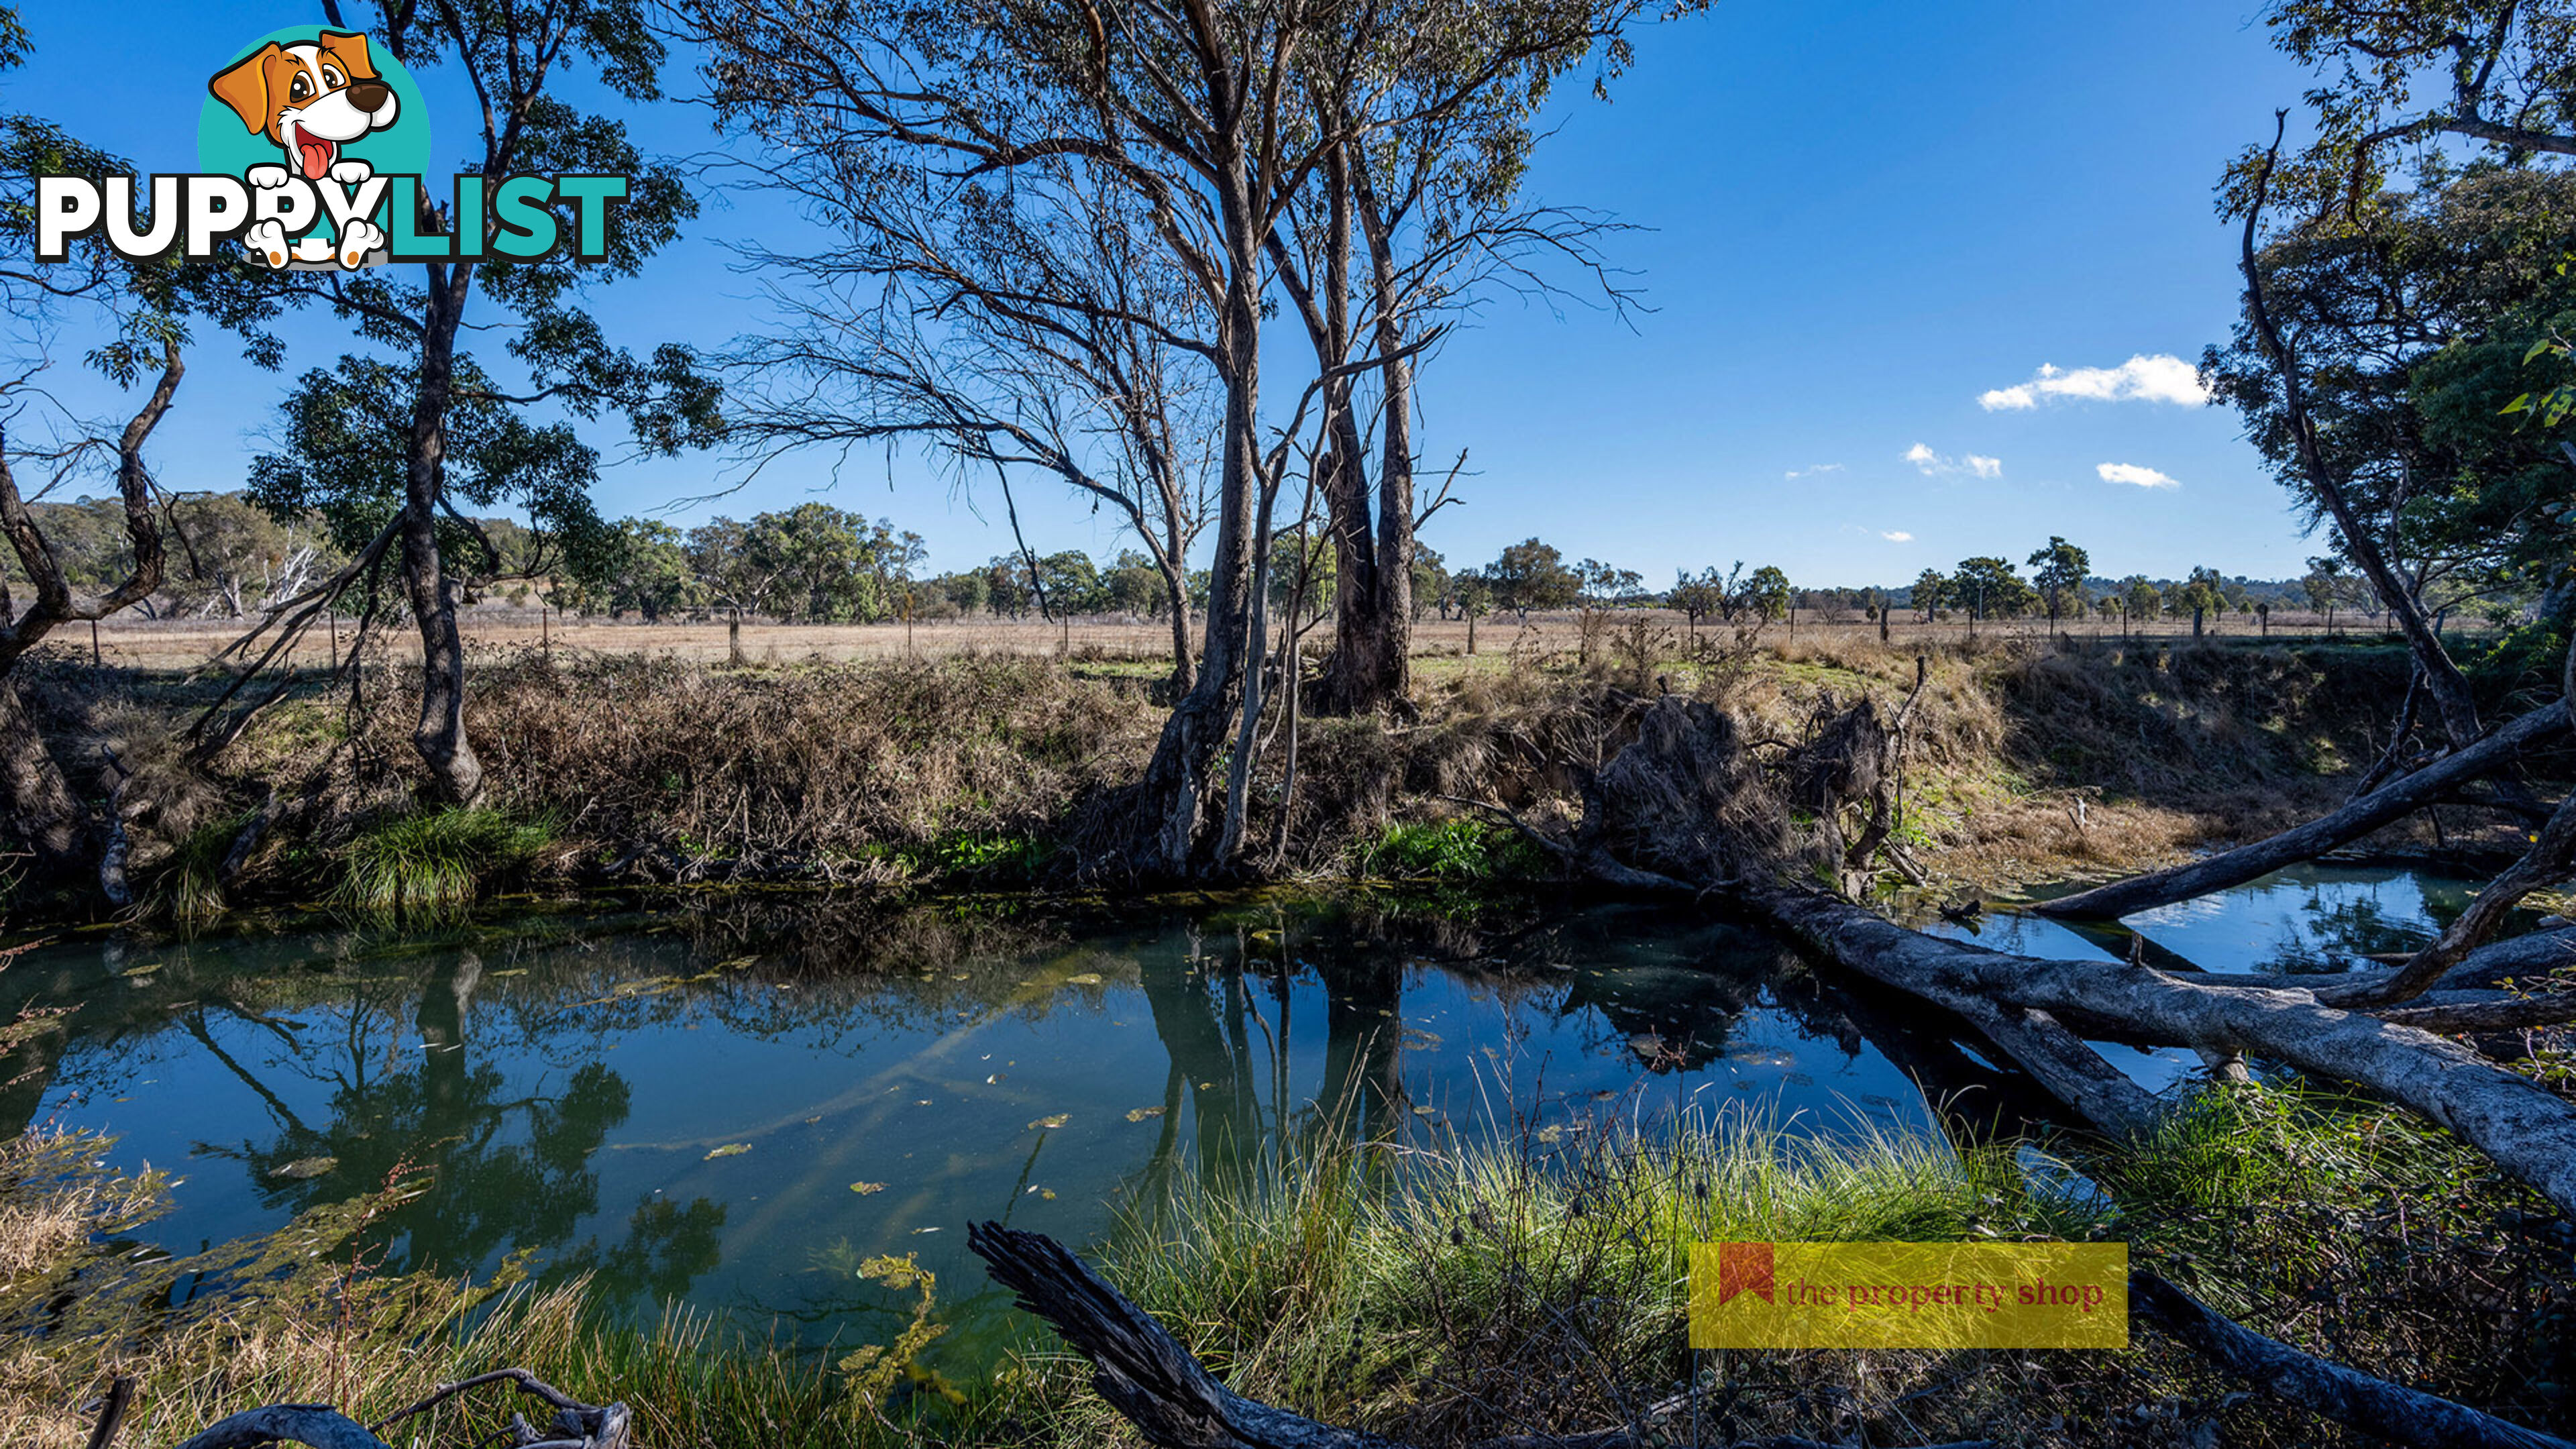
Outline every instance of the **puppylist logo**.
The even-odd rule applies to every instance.
[[[276,270],[351,270],[388,261],[538,261],[565,251],[582,262],[606,257],[608,205],[628,196],[628,177],[597,175],[455,176],[432,207],[431,132],[422,93],[406,70],[361,33],[299,25],[264,35],[211,73],[198,120],[196,173],[153,177],[48,175],[37,177],[37,257],[48,262],[66,261],[73,241],[95,235],[123,257],[149,261],[178,251],[196,260],[243,255]]]

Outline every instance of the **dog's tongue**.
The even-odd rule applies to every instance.
[[[297,137],[297,149],[302,170],[307,180],[316,181],[323,179],[336,156],[339,144],[330,140],[299,133]]]

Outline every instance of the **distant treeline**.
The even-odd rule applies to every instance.
[[[1165,616],[1169,597],[1154,561],[1132,548],[1100,560],[1080,550],[1009,552],[966,570],[926,573],[923,538],[885,520],[811,501],[739,520],[723,516],[690,528],[634,517],[602,525],[595,536],[568,538],[503,518],[455,521],[468,546],[450,550],[474,599],[537,603],[614,618],[759,617],[795,624],[971,617]],[[1920,618],[2151,617],[2291,610],[2380,612],[2371,590],[2336,558],[2318,559],[2301,579],[2262,580],[2200,567],[2181,579],[2094,574],[2086,551],[2055,537],[2020,569],[2002,557],[1975,557],[1896,587],[1802,587],[1774,566],[1684,569],[1666,589],[1648,589],[1639,573],[1587,558],[1569,563],[1555,546],[1531,537],[1481,565],[1453,569],[1435,549],[1417,548],[1413,595],[1417,617],[1607,608],[1671,608],[1699,620],[1740,622],[1788,617],[1875,620],[1884,612]],[[137,607],[146,617],[246,618],[341,566],[345,552],[319,520],[233,492],[175,495],[160,505],[171,554],[165,585]],[[120,504],[88,498],[33,506],[76,588],[99,588],[131,567]],[[1276,538],[1268,570],[1271,607],[1309,620],[1329,610],[1336,586],[1333,551],[1301,529]],[[1204,570],[1189,575],[1193,605],[1207,598]]]

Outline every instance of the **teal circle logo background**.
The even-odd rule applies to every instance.
[[[418,86],[406,70],[369,36],[368,55],[380,78],[393,89],[400,107],[394,124],[345,144],[342,158],[367,161],[376,175],[429,175],[431,139],[426,106]],[[242,177],[253,165],[291,165],[282,149],[264,134],[250,131],[232,109],[213,97],[200,82],[201,106],[198,134],[198,154],[200,171]],[[208,80],[271,42],[284,46],[313,43],[330,27],[318,24],[281,28],[250,43],[204,73]],[[315,234],[330,230],[327,215]]]

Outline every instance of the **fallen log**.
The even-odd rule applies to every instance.
[[[2033,910],[2048,916],[2106,918],[2122,916],[2225,889],[2323,854],[2440,800],[2456,787],[2511,764],[2526,751],[2569,727],[2569,704],[2560,699],[2524,715],[2472,745],[2387,784],[2325,816],[2266,839],[2165,870],[2147,873],[2034,905]]]
[[[2131,1137],[2152,1117],[2155,1108],[2075,1034],[2107,1025],[2133,1037],[2276,1061],[2323,1077],[2348,1081],[2408,1107],[2463,1138],[2576,1218],[2576,1104],[2434,1032],[2324,1005],[2313,990],[2294,985],[2214,986],[2131,962],[2045,960],[1934,937],[1902,927],[1810,881],[1843,879],[1842,836],[1801,822],[1867,802],[1803,800],[1794,812],[1726,715],[1698,701],[1666,696],[1641,715],[1636,736],[1586,784],[1584,817],[1564,857],[1613,882],[1638,876],[1736,904],[1800,940],[1823,959],[1982,1023],[1997,1046],[2103,1133]],[[1816,740],[1847,740],[1869,731],[1818,730]],[[1793,748],[1786,778],[1802,778]],[[1591,863],[1602,859],[1619,866],[1614,877]]]
[[[2557,970],[2576,967],[2576,928],[2564,926],[2488,943],[2469,952],[2435,984],[2442,989],[2491,989],[2509,980],[2533,981]],[[2408,957],[2398,955],[2389,964],[2402,965]]]
[[[1245,1398],[1216,1381],[1157,1321],[1093,1272],[1079,1257],[1045,1235],[984,1222],[969,1224],[969,1245],[1020,1307],[1041,1317],[1095,1367],[1094,1387],[1151,1442],[1172,1449],[1409,1449],[1393,1440],[1323,1423]],[[2130,1275],[2132,1321],[2152,1326],[2276,1399],[2419,1449],[2576,1449],[2576,1445],[2472,1408],[2319,1359],[2228,1320],[2150,1270]],[[1470,1449],[1639,1449],[1650,1443],[1676,1443],[1669,1431],[1616,1428],[1575,1435],[1511,1435],[1476,1442]],[[1732,1449],[1824,1449],[1816,1442],[1792,1436],[1737,1441]],[[1648,1413],[1666,1416],[1683,1401],[1670,1399]],[[1972,1440],[1924,1449],[1973,1449]]]
[[[2462,993],[2436,992],[2415,999],[2407,1005],[2374,1013],[2385,1021],[2447,1035],[2527,1029],[2561,1025],[2576,1020],[2576,992],[2560,992],[2521,997],[2497,993]],[[2472,1000],[2444,999],[2469,996],[2481,998]]]
[[[2309,991],[2294,988],[2208,987],[2187,978],[2115,961],[2053,961],[2004,953],[1912,932],[1849,902],[1803,886],[1747,886],[1735,894],[1834,963],[1946,1006],[2004,1006],[2127,1023],[2154,1037],[2274,1060],[2323,1077],[2353,1082],[2407,1106],[2462,1137],[2576,1218],[2576,1107],[2525,1076],[2493,1065],[2469,1048],[2423,1029],[2320,1004]],[[2117,1134],[2127,1125],[2117,1119],[2096,1124]]]
[[[1152,1317],[1101,1278],[1063,1245],[1043,1235],[989,1221],[969,1224],[968,1245],[1021,1308],[1044,1319],[1066,1343],[1094,1364],[1093,1388],[1152,1443],[1172,1449],[1412,1449],[1396,1440],[1319,1422],[1236,1394],[1215,1378]],[[1650,1444],[1689,1448],[1669,1432],[1622,1427],[1571,1435],[1508,1435],[1474,1442],[1467,1449],[1646,1449]],[[1732,1443],[1729,1449],[1829,1449],[1818,1441],[1778,1436]],[[1996,1449],[1990,1441],[1957,1441],[1921,1449]],[[1675,1398],[1649,1413],[1669,1414],[1687,1401]]]
[[[2313,1356],[2255,1332],[2223,1317],[2155,1273],[2138,1269],[2130,1274],[2131,1319],[2149,1323],[2224,1369],[2278,1399],[2395,1442],[2427,1449],[2576,1449],[2568,1441],[2429,1394],[2400,1386]]]

